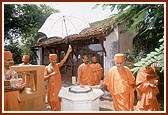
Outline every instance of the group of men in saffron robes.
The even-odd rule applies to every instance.
[[[50,63],[49,65],[45,67],[44,74],[44,79],[47,80],[48,80],[48,101],[51,107],[51,110],[56,111],[60,111],[61,109],[61,98],[57,96],[60,90],[62,85],[60,69],[59,68],[64,64],[67,59],[69,55],[73,48],[69,47],[67,52],[62,61],[61,62],[57,62],[57,54],[49,54],[49,59]],[[102,77],[103,73],[103,69],[99,63],[97,63],[97,57],[93,57],[92,59],[94,64],[91,64],[91,66],[88,62],[88,58],[85,54],[85,56],[83,56],[83,61],[84,63],[79,66],[78,72],[78,76],[80,76],[79,80],[79,84],[86,85],[98,85]],[[93,77],[94,75],[95,77],[95,78]]]
[[[104,79],[103,83],[99,83],[102,78],[103,74],[103,69],[99,63],[97,61],[97,57],[95,56],[92,57],[92,62],[90,65],[89,60],[89,59],[87,55],[82,56],[83,62],[78,68],[77,75],[78,73],[78,84],[86,85],[90,85],[92,86],[97,85],[99,89],[100,88],[106,87],[109,91],[113,100],[114,105],[114,109],[117,111],[135,111],[133,110],[142,111],[158,111],[160,110],[158,102],[156,96],[159,92],[158,87],[158,81],[159,77],[155,71],[156,70],[150,66],[152,65],[148,65],[139,70],[137,74],[136,79],[135,78],[132,73],[130,69],[126,66],[124,66],[125,60],[124,54],[115,54],[114,58],[115,66],[111,67]],[[134,94],[136,88],[138,100],[136,107],[136,109],[134,106],[134,102],[135,98]]]
[[[115,66],[109,69],[109,70],[102,83],[100,83],[101,78],[102,80],[103,74],[103,69],[99,63],[97,61],[97,57],[95,56],[92,57],[92,62],[90,65],[88,56],[86,55],[83,56],[83,62],[78,68],[77,73],[78,77],[77,80],[78,84],[85,85],[97,86],[97,88],[102,88],[106,86],[110,93],[112,97],[114,105],[114,109],[117,111],[135,111],[133,110],[142,111],[158,111],[160,110],[158,102],[156,96],[159,92],[158,87],[158,79],[159,77],[153,68],[149,65],[145,67],[138,71],[136,78],[136,80],[132,73],[128,67],[124,66],[125,59],[124,54],[116,54],[114,57]],[[48,101],[53,111],[60,111],[61,109],[61,100],[59,96],[58,98],[58,94],[61,88],[62,83],[61,78],[61,74],[59,68],[64,64],[72,50],[72,49],[73,48],[69,47],[66,54],[63,59],[59,62],[57,62],[57,54],[49,54],[49,58],[50,64],[45,67],[44,74],[44,80],[48,80]],[[11,92],[5,92],[5,110],[19,110],[19,93],[18,91],[15,91]],[[10,51],[5,51],[4,54],[4,74],[6,78],[6,73],[10,70],[12,69],[9,67],[13,64],[13,60],[12,55]],[[137,88],[138,100],[136,108],[135,110],[134,106],[134,92]],[[19,88],[23,88],[25,85],[24,83],[24,85]],[[15,96],[13,97],[8,97],[10,96]],[[11,98],[13,98],[12,101],[11,100],[10,102]],[[10,79],[12,79],[13,75]]]
[[[82,58],[83,63],[78,67],[77,74],[77,82],[78,84],[87,85],[92,85],[90,86],[98,85],[103,76],[103,69],[101,65],[97,62],[97,56],[93,55],[95,56],[92,56],[92,62],[90,65],[89,60],[89,59],[87,55],[83,55]]]
[[[133,110],[140,111],[160,111],[159,105],[157,100],[156,96],[159,92],[158,87],[158,79],[159,77],[155,71],[154,68],[151,67],[151,65],[148,65],[139,70],[136,77],[136,81],[132,73],[128,67],[124,66],[125,58],[124,59],[124,54],[115,54],[114,58],[115,66],[114,66],[111,68],[109,70],[105,78],[103,83],[98,87],[101,88],[105,86],[106,86],[110,93],[112,97],[114,105],[114,109],[117,111],[135,111]],[[134,106],[134,92],[136,88],[138,96],[138,101],[135,109]]]

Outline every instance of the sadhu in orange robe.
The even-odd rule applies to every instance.
[[[132,111],[134,110],[133,106],[134,102],[134,93],[135,87],[134,89],[135,83],[135,79],[133,75],[128,67],[124,66],[122,68],[118,69],[117,66],[113,66],[108,72],[105,78],[104,83],[109,91],[112,97],[114,105],[114,109],[117,111]],[[115,59],[115,61],[124,62],[124,56],[119,54],[116,54],[117,59]]]
[[[61,88],[62,84],[61,76],[59,68],[59,63],[55,65],[53,69],[56,73],[54,77],[53,75],[54,78],[52,82],[48,81],[48,101],[50,105],[52,110],[56,111],[60,111],[61,109],[61,99],[62,98],[58,97],[59,92]]]
[[[91,86],[95,85],[94,74],[93,70],[90,65],[91,64],[86,64],[85,63],[81,64],[78,68],[78,72],[77,70],[79,80],[79,84],[84,85],[91,85]]]
[[[103,70],[102,66],[98,63],[92,63],[90,66],[92,67],[94,74],[94,79],[95,85],[98,85],[99,84],[101,79],[102,79],[103,75]]]
[[[12,91],[5,91],[4,96],[4,110],[7,111],[19,111],[20,109],[20,104],[19,106],[20,102],[19,90],[12,90],[14,91],[10,90]],[[11,76],[10,80],[13,79],[18,79],[13,77],[15,76],[12,75],[17,74],[18,73],[14,72],[11,68],[9,71],[10,71],[9,76]]]
[[[140,98],[137,103],[136,110],[141,111],[158,111],[160,110],[158,102],[156,96],[159,92],[158,87],[156,82],[159,77],[152,67],[150,66],[148,66],[148,69],[146,68],[145,67],[138,71],[136,79],[137,90],[139,94]],[[156,87],[154,88],[150,87],[150,84],[154,84]]]
[[[19,111],[20,109],[20,107],[19,102],[20,104],[19,90],[13,90],[9,91],[5,91],[4,94],[4,111]],[[13,76],[16,74],[18,74],[10,68],[11,64],[10,66],[11,62],[12,61],[7,61],[7,62],[5,61],[4,64],[5,65],[6,65],[5,63],[9,64],[7,65],[9,68],[4,68],[4,80],[7,81],[5,80],[18,79]],[[4,60],[13,60],[12,59],[12,53],[9,51],[4,51]]]
[[[134,78],[131,72],[130,72],[129,68],[128,68],[124,66],[123,69],[119,71],[116,66],[115,66],[111,68],[108,73],[106,77],[105,78],[104,83],[106,84],[107,88],[109,91],[112,97],[114,105],[115,110],[120,111],[131,111],[135,109],[133,109],[134,97],[134,88],[130,85],[134,84]]]
[[[57,55],[55,54],[49,54],[49,56],[50,64],[47,66],[46,67],[44,73],[45,80],[47,77],[45,76],[48,76],[48,101],[50,105],[52,110],[56,111],[60,111],[61,109],[61,98],[59,97],[58,96],[60,90],[62,86],[62,82],[61,75],[59,68],[64,64],[69,55],[69,53],[73,50],[71,49],[73,48],[69,47],[67,52],[63,59],[60,63],[56,63],[57,61]]]

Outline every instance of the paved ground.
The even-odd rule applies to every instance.
[[[114,109],[113,102],[109,93],[108,92],[104,92],[106,93],[100,98],[100,105],[99,110],[102,111],[114,111]],[[164,111],[164,101],[163,100],[158,98],[158,100],[160,107],[161,111]],[[51,109],[48,103],[46,101],[46,108],[48,108],[44,111],[51,111]],[[136,102],[135,100],[135,104],[136,106]],[[135,106],[134,107],[135,109]]]
[[[114,107],[113,102],[109,93],[106,92],[106,95],[103,95],[100,99],[100,111],[114,111]],[[161,111],[164,111],[164,99],[161,97],[159,96],[157,97],[160,108]],[[134,108],[135,110],[136,106],[137,101],[135,97]]]
[[[110,94],[105,94],[107,95],[103,95],[100,99],[100,106],[99,110],[102,111],[114,111],[114,107],[113,102],[110,96],[108,95]],[[164,111],[164,103],[163,99],[158,99],[158,100],[160,107],[161,111]],[[43,111],[51,111],[51,109],[48,103],[46,101],[46,109]],[[135,104],[136,106],[136,101]],[[134,107],[135,109],[135,106]]]
[[[104,91],[104,95],[100,98],[100,106],[99,110],[102,111],[114,111],[114,108],[112,99],[109,92],[106,90],[102,90]],[[160,107],[161,111],[164,111],[164,100],[162,96],[158,96],[158,100]],[[48,103],[47,104],[47,99],[46,101],[46,110],[44,111],[51,111],[51,109]],[[64,83],[63,81],[63,87],[67,87],[71,85],[73,85],[69,82]],[[135,101],[134,108],[135,108],[137,102],[135,97]]]
[[[113,102],[110,100],[104,99],[100,99],[100,106],[99,110],[102,111],[114,111],[114,109]]]

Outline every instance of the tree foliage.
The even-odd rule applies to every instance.
[[[26,37],[31,35],[35,30],[36,32],[38,28],[40,28],[48,16],[54,12],[59,12],[48,6],[41,4],[42,5],[30,4],[4,4],[4,38],[6,39],[4,40],[13,38],[17,39],[24,36]]]
[[[34,44],[36,43],[37,39],[43,35],[42,33],[38,33],[38,29],[40,28],[47,18],[50,15],[55,12],[59,12],[59,10],[56,10],[44,4],[4,4],[4,15],[3,13],[4,19],[4,39],[5,43],[4,45],[5,50],[10,50],[13,52],[17,52],[12,50],[17,49],[19,49],[16,56],[16,58],[14,54],[14,59],[15,63],[20,63],[21,57],[21,55],[26,54],[28,54],[32,56],[30,57],[35,57],[35,54],[31,51],[30,47]],[[33,58],[31,61],[34,60]],[[34,63],[36,62],[31,62]]]
[[[135,68],[131,69],[136,73],[138,69],[150,63],[159,63],[162,69],[163,72],[164,68],[164,20],[164,4],[105,4],[101,6],[104,7],[110,7],[111,11],[112,11],[116,8],[118,9],[119,13],[114,16],[115,20],[113,26],[115,26],[119,23],[125,20],[128,20],[129,22],[126,28],[130,31],[135,31],[137,32],[137,36],[134,40],[134,49],[132,57],[130,56],[135,67]],[[143,54],[140,53],[144,52],[143,53]]]
[[[161,44],[159,48],[155,48],[155,50],[147,54],[148,55],[144,58],[141,58],[140,61],[139,61],[133,65],[135,66],[132,70],[135,74],[141,67],[146,66],[150,64],[157,64],[157,67],[161,67],[161,73],[164,69],[164,38],[160,39],[159,41]]]

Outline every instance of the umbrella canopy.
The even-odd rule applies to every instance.
[[[47,18],[45,22],[42,26],[38,31],[39,32],[41,32],[45,34],[48,38],[53,37],[61,37],[63,38],[69,35],[73,34],[77,34],[83,30],[85,28],[89,27],[89,23],[86,23],[84,20],[84,19],[78,17],[72,16],[68,16],[62,15],[55,13],[53,14],[52,14]]]

